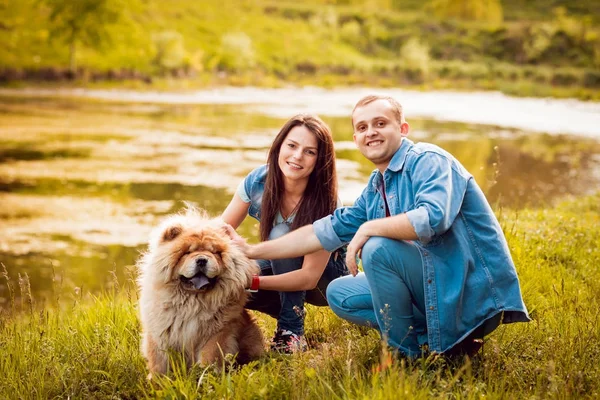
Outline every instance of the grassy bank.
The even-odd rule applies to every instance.
[[[411,363],[395,360],[390,363],[382,352],[376,332],[341,321],[327,309],[309,308],[306,325],[311,351],[292,357],[269,356],[241,369],[221,373],[198,367],[186,372],[174,359],[174,373],[151,385],[147,382],[144,362],[139,353],[139,325],[136,312],[137,294],[124,282],[112,292],[95,299],[79,293],[57,293],[57,307],[38,311],[27,297],[7,309],[0,318],[0,398],[225,398],[238,399],[261,398],[354,398],[387,399],[403,397],[418,399],[441,398],[598,398],[600,391],[600,195],[568,201],[550,209],[499,212],[520,276],[525,301],[533,319],[532,323],[501,326],[488,339],[481,354],[473,360],[448,361],[435,356]],[[267,337],[274,329],[273,321],[259,314],[259,324]],[[27,283],[24,276],[21,282],[7,282],[13,290],[27,293]]]
[[[288,84],[328,86],[359,85],[432,89],[495,90],[522,96],[574,97],[600,100],[600,32],[597,5],[584,1],[506,0],[497,2],[501,6],[499,18],[471,20],[439,15],[431,2],[408,0],[335,1],[315,0],[300,3],[287,1],[205,0],[200,3],[192,0],[165,2],[150,0],[104,0],[108,12],[83,18],[72,43],[65,22],[68,18],[60,13],[53,18],[52,5],[67,3],[60,0],[7,0],[0,6],[0,83],[15,85],[21,82],[73,82],[77,85],[111,82],[133,81],[142,87],[201,87],[209,85],[246,85],[275,86]],[[92,33],[86,36],[86,25]]]

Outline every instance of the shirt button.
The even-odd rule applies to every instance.
[[[429,308],[430,310],[434,310],[434,306],[430,306]]]
[[[429,278],[428,283],[431,284],[432,282],[431,278],[430,280]]]

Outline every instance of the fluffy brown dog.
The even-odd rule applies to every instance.
[[[205,213],[189,207],[185,214],[172,215],[160,227],[153,231],[148,250],[139,261],[140,313],[143,330],[141,348],[151,374],[167,372],[169,350],[183,353],[188,366],[195,363],[208,364],[221,361],[224,355],[237,354],[236,362],[243,364],[259,357],[264,353],[263,337],[260,330],[249,313],[244,308],[247,297],[245,289],[253,273],[258,273],[258,265],[246,257],[231,241],[224,229],[223,220],[208,219]]]

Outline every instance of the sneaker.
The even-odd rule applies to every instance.
[[[284,354],[293,354],[299,352],[305,352],[308,348],[307,343],[303,335],[298,335],[288,330],[277,329],[271,343],[270,347],[271,351],[275,351]]]

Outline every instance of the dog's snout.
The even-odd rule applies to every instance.
[[[196,259],[196,265],[198,268],[202,268],[206,266],[208,261],[205,257],[200,257]]]

